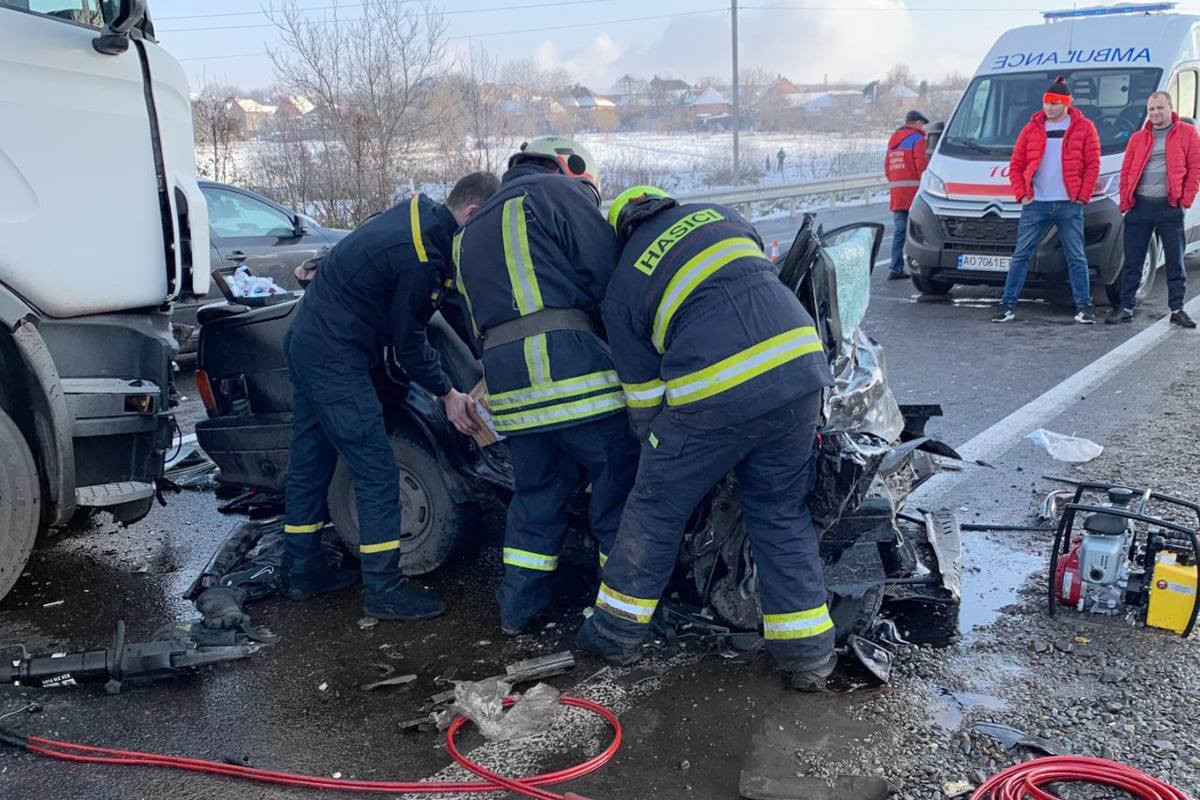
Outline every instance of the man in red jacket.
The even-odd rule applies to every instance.
[[[885,159],[885,173],[889,186],[890,208],[893,213],[893,235],[889,280],[903,279],[909,277],[904,269],[904,248],[909,211],[918,188],[921,176],[928,164],[928,158],[925,150],[926,136],[924,129],[929,120],[917,110],[911,110],[906,114],[905,123],[892,134],[888,143]]]
[[[1194,126],[1182,122],[1172,109],[1170,95],[1165,92],[1153,92],[1147,100],[1147,123],[1130,138],[1123,159],[1120,180],[1120,209],[1124,215],[1124,264],[1121,276],[1121,302],[1109,312],[1105,323],[1131,322],[1138,289],[1151,237],[1157,231],[1164,250],[1167,275],[1171,323],[1194,329],[1196,324],[1183,309],[1186,276],[1183,263],[1184,247],[1184,211],[1193,204],[1200,186],[1200,136]]]
[[[1100,144],[1095,125],[1071,105],[1071,92],[1063,78],[1058,78],[1043,95],[1043,111],[1034,114],[1019,134],[1010,162],[1010,181],[1016,198],[1023,206],[1018,227],[1016,246],[1009,268],[1001,307],[992,322],[1005,323],[1014,319],[1016,303],[1025,281],[1030,261],[1047,228],[1052,224],[1056,226],[1066,259],[1069,279],[1077,312],[1074,318],[1077,323],[1094,324],[1087,257],[1084,249],[1083,212],[1094,190],[1100,167]]]

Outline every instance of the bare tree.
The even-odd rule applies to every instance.
[[[709,88],[715,88],[720,89],[724,84],[724,80],[718,76],[714,75],[704,75],[697,79],[695,83],[695,88],[701,92]]]
[[[886,85],[892,88],[904,86],[911,88],[912,84],[916,82],[916,76],[913,70],[907,64],[899,63],[893,66],[888,72],[884,81]]]
[[[739,72],[739,94],[747,104],[752,104],[761,99],[761,94],[778,79],[778,74],[762,68],[747,68]]]
[[[283,5],[272,7],[267,15],[279,29],[280,45],[268,51],[279,80],[288,91],[304,95],[317,105],[321,120],[319,140],[306,142],[306,148],[320,163],[321,185],[309,202],[324,223],[347,227],[388,206],[403,183],[414,151],[444,120],[449,109],[430,101],[444,55],[446,22],[431,3],[402,4],[389,0],[363,0],[360,17],[344,18],[335,10],[325,18],[310,17],[294,0],[284,0]]]
[[[233,178],[234,166],[232,155],[232,146],[243,138],[241,119],[234,112],[232,100],[239,92],[235,87],[219,84],[202,77],[202,89],[192,101],[192,108],[198,173],[217,181],[228,181]]]
[[[460,73],[454,81],[466,134],[475,153],[474,168],[495,172],[507,153],[512,150],[512,138],[509,133],[505,111],[506,99],[497,83],[499,72],[497,60],[482,49],[472,46],[457,58]]]

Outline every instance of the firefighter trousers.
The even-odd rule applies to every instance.
[[[504,544],[504,575],[499,594],[501,622],[508,629],[517,630],[550,605],[552,594],[552,577],[568,531],[566,508],[574,492],[590,484],[589,524],[592,533],[598,541],[602,563],[613,546],[625,502],[634,481],[639,450],[624,411],[574,426],[508,437],[514,472],[514,494],[509,506]]]
[[[359,553],[365,590],[370,593],[384,592],[402,576],[399,566],[400,538],[400,508],[397,466],[384,423],[382,407],[368,372],[336,372],[323,365],[324,355],[297,337],[289,335],[285,346],[293,395],[293,433],[285,495],[285,541],[293,575],[310,575],[323,569],[321,531],[329,520],[327,496],[339,455],[345,460],[355,487],[360,540]]]
[[[825,661],[834,651],[834,628],[828,612],[817,534],[806,504],[815,465],[815,429],[822,397],[817,391],[751,420],[715,430],[692,427],[673,410],[664,411],[651,426],[652,432],[644,444],[635,486],[627,502],[616,542],[604,568],[593,616],[585,623],[593,636],[623,651],[639,647],[675,565],[684,526],[703,496],[731,470],[738,480],[745,522],[758,575],[765,641],[780,668],[793,672]]]

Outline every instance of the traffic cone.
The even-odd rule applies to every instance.
[[[771,247],[770,260],[773,262],[777,260],[780,254],[779,240],[773,240]]]

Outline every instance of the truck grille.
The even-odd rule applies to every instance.
[[[948,216],[939,218],[945,238],[946,250],[968,250],[976,252],[1010,254],[1016,243],[1018,219],[1006,219],[994,214],[990,214],[981,218]]]

